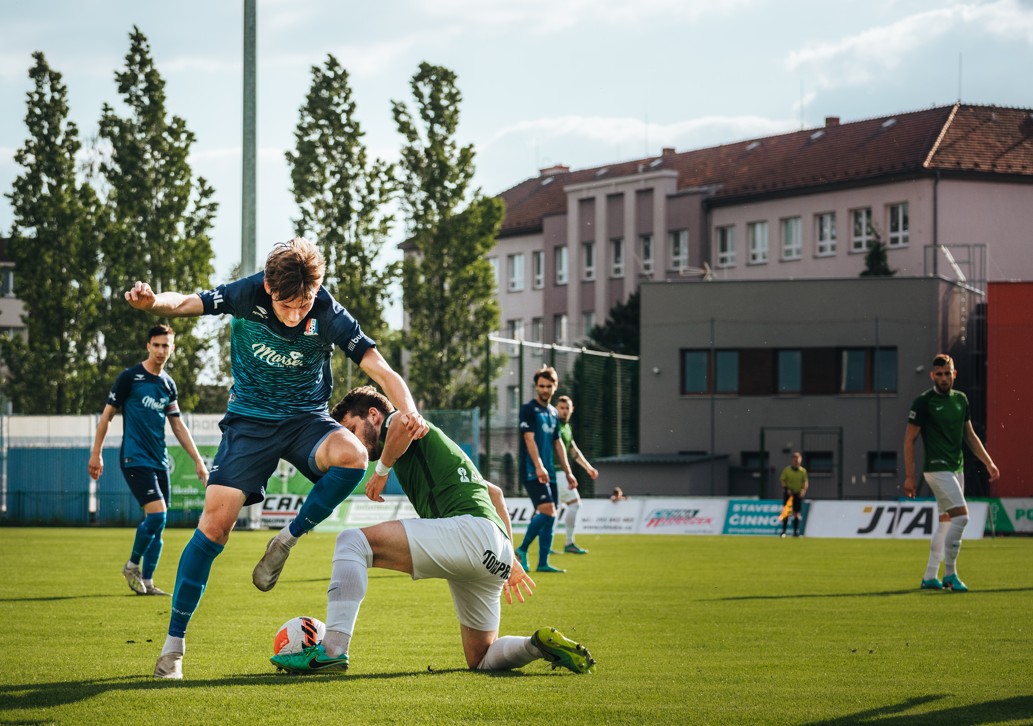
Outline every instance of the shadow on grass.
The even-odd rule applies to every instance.
[[[109,692],[139,692],[175,689],[207,688],[223,686],[241,686],[272,687],[303,682],[324,682],[337,680],[346,685],[351,682],[387,680],[420,676],[430,677],[458,673],[468,673],[498,677],[532,677],[550,674],[526,673],[519,671],[475,671],[465,668],[446,668],[438,669],[429,667],[423,670],[383,673],[321,673],[302,675],[272,672],[233,675],[214,679],[163,680],[147,676],[129,676],[92,680],[0,685],[0,713],[18,709],[36,709],[58,707],[88,700]],[[0,716],[0,724],[5,722]]]
[[[149,599],[132,592],[124,594],[87,594],[71,596],[28,597],[0,597],[0,602],[51,602],[69,600],[99,599],[104,598],[121,598],[125,597],[131,599],[139,597],[143,599]],[[157,598],[149,598],[153,601]]]
[[[982,589],[963,593],[954,593],[943,591],[921,590],[914,588],[899,590],[841,593],[788,593],[765,595],[755,595],[705,599],[702,601],[739,601],[762,600],[788,600],[818,598],[837,598],[880,597],[913,594],[923,597],[946,597],[970,598],[985,594],[1027,592],[1033,591],[1033,587],[1019,588]]]
[[[915,708],[946,698],[945,694],[912,698],[897,704],[861,711],[834,719],[811,722],[808,726],[846,726],[850,724],[876,723],[880,725],[896,726],[900,725],[958,723],[968,724],[1025,721],[1033,717],[1033,696],[1020,696],[961,706],[947,707],[921,713],[907,713]]]

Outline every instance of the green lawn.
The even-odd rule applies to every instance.
[[[477,722],[524,724],[833,723],[1033,723],[1033,538],[1010,538],[964,543],[959,571],[973,591],[963,594],[918,591],[928,544],[917,542],[743,537],[579,536],[591,555],[555,557],[568,574],[538,576],[538,591],[530,603],[503,607],[502,634],[526,634],[549,624],[586,644],[598,661],[595,674],[580,677],[538,661],[517,672],[486,674],[466,670],[447,586],[441,581],[414,582],[402,575],[373,569],[351,650],[349,673],[306,677],[278,675],[268,661],[276,628],[296,614],[325,618],[325,592],[334,535],[312,534],[296,549],[275,591],[262,594],[251,586],[250,573],[270,533],[236,532],[219,560],[189,633],[183,682],[161,682],[149,677],[167,628],[170,599],[132,595],[119,573],[132,542],[132,529],[0,529],[0,723],[343,724]],[[190,530],[171,530],[155,583],[171,591],[176,564]]]

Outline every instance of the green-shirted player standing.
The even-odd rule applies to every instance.
[[[916,493],[914,442],[921,434],[924,452],[923,475],[936,499],[940,522],[932,537],[927,569],[920,585],[920,589],[966,591],[967,587],[956,574],[956,562],[960,549],[963,532],[968,521],[967,503],[964,496],[964,481],[962,447],[963,440],[986,467],[992,482],[999,478],[999,471],[972,427],[968,400],[964,393],[952,389],[957,374],[952,358],[944,353],[934,358],[930,375],[934,386],[918,397],[912,404],[904,440],[905,495],[913,499]],[[942,582],[937,578],[941,560],[944,564],[944,578]]]
[[[359,438],[378,465],[365,486],[368,498],[380,502],[390,468],[394,468],[403,489],[421,518],[391,521],[360,529],[344,530],[337,539],[329,588],[325,638],[298,654],[273,656],[271,662],[279,668],[298,673],[347,670],[349,662],[348,651],[358,612],[368,586],[368,568],[375,567],[405,572],[415,579],[440,578],[448,581],[460,625],[465,658],[470,669],[501,670],[517,668],[541,658],[577,673],[588,672],[595,663],[587,649],[551,628],[541,628],[529,637],[498,636],[502,592],[510,604],[514,593],[520,602],[533,593],[534,583],[514,556],[510,520],[502,490],[484,479],[464,451],[430,422],[428,435],[415,441],[402,425],[392,425],[394,411],[388,399],[369,385],[351,390],[333,410],[331,415]]]

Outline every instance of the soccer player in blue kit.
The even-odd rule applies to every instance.
[[[181,419],[176,384],[164,369],[175,348],[173,329],[160,323],[148,330],[147,359],[121,372],[113,385],[99,419],[88,467],[89,476],[97,481],[103,473],[102,447],[112,420],[120,409],[123,415],[123,434],[119,457],[122,473],[132,493],[144,510],[144,519],[137,528],[130,557],[121,571],[131,590],[140,595],[165,596],[169,594],[154,585],[153,576],[161,556],[170,495],[169,478],[169,459],[165,441],[165,423],[167,419],[176,438],[195,464],[196,474],[202,483],[207,481],[208,471],[188,430]]]
[[[357,437],[329,416],[328,403],[332,388],[330,357],[336,344],[376,383],[399,410],[399,423],[419,439],[428,432],[407,386],[362,331],[357,321],[322,287],[325,263],[316,246],[301,237],[277,245],[267,258],[264,271],[208,291],[189,295],[176,292],[154,293],[148,284],[139,281],[124,296],[132,307],[165,317],[232,314],[231,360],[233,379],[227,413],[219,425],[224,434],[210,472],[202,517],[180,560],[168,634],[153,675],[160,678],[181,678],[186,629],[206,586],[214,559],[221,553],[243,506],[263,501],[265,485],[282,457],[315,483],[295,519],[271,540],[251,579],[260,590],[272,589],[297,538],[325,519],[353,490],[365,473],[369,455]]]

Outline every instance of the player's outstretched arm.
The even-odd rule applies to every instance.
[[[195,317],[203,314],[203,305],[200,297],[196,294],[185,295],[181,293],[169,291],[155,294],[148,283],[137,281],[131,290],[124,292],[124,297],[131,307],[151,313],[159,317]]]
[[[205,464],[188,429],[179,416],[173,416],[168,418],[169,424],[176,438],[187,453],[191,457],[195,464],[195,472],[202,484],[207,484],[209,473]]]

